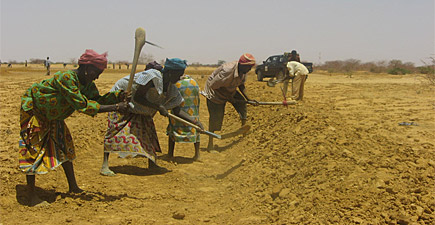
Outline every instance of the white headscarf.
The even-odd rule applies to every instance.
[[[148,82],[152,81],[155,87],[159,94],[162,94],[163,92],[163,78],[161,72],[155,69],[151,69],[135,74],[134,83],[138,85],[142,85],[145,86]]]
[[[150,89],[147,93],[145,97],[151,102],[157,104],[161,104],[167,109],[171,109],[180,105],[184,100],[178,90],[174,84],[170,84],[170,85],[166,94],[163,94],[163,77],[161,72],[154,69],[151,69],[134,74],[134,81],[132,87],[132,96],[134,96],[139,86],[140,85],[146,86],[151,80],[155,86]],[[153,116],[157,111],[157,110],[134,101],[134,97],[133,97],[129,103],[131,113],[140,114]],[[120,90],[118,89],[126,90],[128,85],[129,75],[117,81],[111,91]]]

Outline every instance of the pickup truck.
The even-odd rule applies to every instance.
[[[282,55],[275,55],[268,57],[266,61],[263,61],[263,64],[258,65],[255,70],[255,72],[257,75],[257,79],[258,81],[262,81],[264,77],[283,77],[283,75],[288,74],[287,64],[288,60],[288,57],[284,54]],[[313,71],[313,63],[309,62],[301,62],[302,64],[306,66],[310,73],[314,72]]]

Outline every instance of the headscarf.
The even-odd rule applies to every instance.
[[[238,63],[242,65],[251,65],[251,66],[255,65],[255,61],[256,63],[254,56],[248,53],[246,53],[242,55],[239,60]]]
[[[154,69],[159,70],[157,71],[162,71],[163,67],[158,63],[155,61],[148,63],[146,66],[145,70]]]
[[[98,53],[91,49],[86,49],[85,53],[81,55],[81,56],[78,61],[79,66],[80,65],[87,64],[93,65],[98,68],[98,69],[103,70],[107,67],[107,52],[102,54],[98,54]]]
[[[153,82],[154,86],[160,95],[161,94],[163,93],[163,80],[161,72],[155,69],[148,69],[150,70],[143,71],[139,73],[135,74],[135,78],[134,83],[137,84],[145,86],[145,85],[151,81]]]
[[[186,68],[187,66],[187,62],[186,60],[182,60],[178,58],[174,58],[170,59],[166,58],[165,64],[163,69],[162,72],[165,72],[169,70],[182,70]]]

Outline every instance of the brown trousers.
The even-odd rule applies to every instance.
[[[296,75],[292,83],[292,96],[291,96],[293,100],[302,100],[303,98],[304,84],[306,80],[307,76],[308,75]]]

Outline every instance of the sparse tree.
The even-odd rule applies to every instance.
[[[408,62],[404,64],[401,60],[391,60],[388,65],[388,69],[389,68],[387,72],[390,74],[397,75],[402,75],[410,73],[413,69],[415,64]]]
[[[429,57],[430,61],[428,62],[427,62],[423,60],[422,59],[422,63],[426,66],[422,66],[418,68],[420,73],[425,74],[425,78],[429,81],[429,84],[434,85],[435,85],[435,57]]]

